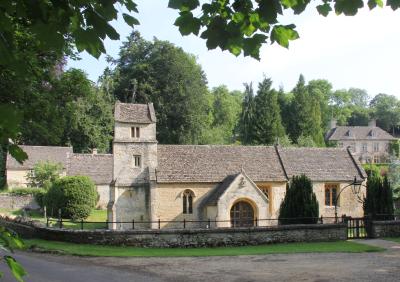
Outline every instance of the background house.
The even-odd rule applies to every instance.
[[[337,146],[346,148],[348,147],[355,157],[362,163],[383,163],[388,162],[390,143],[396,140],[396,138],[376,125],[375,119],[370,121],[368,126],[337,126],[336,120],[332,120],[330,128],[325,137],[328,142],[333,142],[337,143]]]

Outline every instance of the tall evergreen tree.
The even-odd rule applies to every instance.
[[[251,144],[253,141],[253,124],[255,113],[254,93],[253,88],[251,83],[249,84],[245,84],[245,89],[241,115],[240,118],[240,127],[239,125],[240,139],[243,144]]]
[[[255,113],[253,121],[253,143],[258,144],[274,144],[278,138],[285,136],[285,132],[284,128],[282,124],[280,110],[278,100],[278,92],[274,89],[272,89],[272,80],[269,78],[264,78],[262,82],[259,83],[257,94],[255,98]]]
[[[319,212],[319,205],[315,193],[313,192],[312,183],[310,179],[303,174],[299,176],[293,176],[292,180],[287,184],[285,197],[280,206],[279,219],[279,224],[312,224],[318,222]]]
[[[368,178],[367,183],[366,196],[364,202],[364,214],[372,217],[372,219],[379,220],[392,219],[394,210],[393,209],[393,192],[390,186],[389,179],[385,176],[383,178],[376,174],[371,174]]]
[[[318,146],[324,146],[323,135],[323,131],[321,127],[321,103],[317,95],[311,95],[307,86],[306,87],[304,76],[300,74],[299,80],[297,84],[293,90],[294,97],[291,104],[291,110],[292,114],[291,119],[291,123],[288,129],[288,132],[293,141],[297,143],[299,136],[310,136]]]

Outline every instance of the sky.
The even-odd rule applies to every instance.
[[[289,92],[295,85],[300,74],[304,75],[307,81],[314,79],[328,79],[332,84],[334,89],[340,89],[353,87],[365,89],[371,97],[379,93],[395,95],[400,98],[399,76],[400,72],[400,10],[394,12],[389,8],[378,8],[372,11],[363,8],[355,17],[338,16],[333,13],[327,17],[320,16],[314,7],[309,7],[303,14],[295,16],[289,12],[280,17],[281,24],[296,24],[300,39],[291,42],[288,50],[276,44],[264,44],[261,49],[261,61],[241,55],[236,57],[227,51],[215,50],[208,50],[204,40],[193,35],[183,37],[173,23],[178,15],[178,11],[167,8],[168,0],[137,0],[139,12],[137,16],[140,22],[139,26],[135,27],[145,39],[150,40],[155,37],[161,40],[167,40],[195,55],[207,76],[208,82],[210,88],[224,84],[231,90],[244,90],[243,84],[252,82],[255,86],[264,76],[272,78],[275,87],[282,87]],[[82,69],[86,72],[91,80],[96,82],[107,65],[104,54],[98,60],[83,52],[79,61],[69,61],[67,66]],[[104,44],[108,55],[116,58],[122,43],[133,29],[120,19],[111,23],[120,35],[121,40],[115,41],[106,39]]]

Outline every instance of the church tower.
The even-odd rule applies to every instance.
[[[110,202],[108,208],[108,220],[111,222],[128,222],[110,224],[110,228],[115,229],[123,229],[132,228],[131,221],[147,221],[151,219],[151,193],[150,189],[155,182],[155,171],[157,164],[156,118],[154,108],[152,103],[146,104],[130,104],[117,102],[115,106],[115,122],[113,148],[113,183],[110,193]]]

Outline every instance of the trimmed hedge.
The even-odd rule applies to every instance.
[[[58,216],[58,211],[60,208],[62,217],[77,220],[85,219],[89,216],[92,209],[96,206],[96,202],[98,195],[94,183],[89,177],[83,176],[67,176],[56,180],[48,191],[45,200],[47,209],[52,216]]]

